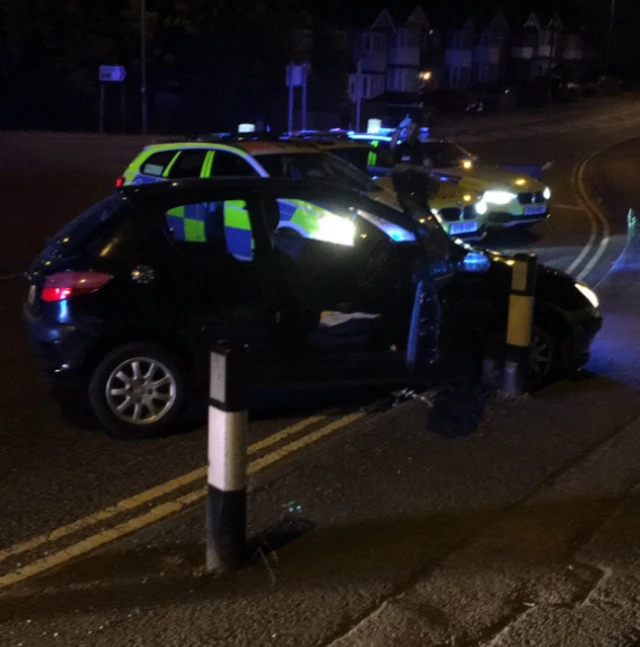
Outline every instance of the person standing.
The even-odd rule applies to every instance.
[[[437,187],[434,181],[429,177],[433,169],[432,161],[427,155],[424,144],[419,140],[420,130],[417,122],[413,121],[406,127],[406,139],[399,144],[400,128],[394,133],[390,146],[394,156],[395,165],[392,176],[393,183],[400,205],[404,207],[408,201],[413,201],[430,213],[429,198],[435,194]]]

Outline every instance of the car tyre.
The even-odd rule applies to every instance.
[[[182,411],[185,398],[185,377],[181,362],[167,349],[154,344],[135,342],[119,346],[106,355],[96,367],[91,377],[88,391],[91,408],[107,434],[114,438],[137,439],[161,435],[170,429]]]
[[[528,382],[528,388],[535,389],[550,383],[560,376],[562,363],[561,345],[562,341],[558,331],[549,323],[544,322],[534,322],[531,332],[531,352]]]
[[[559,377],[562,371],[562,336],[558,328],[551,322],[542,320],[534,322],[531,333],[531,358],[529,374],[527,379],[526,388],[534,390],[552,382]],[[493,388],[502,388],[505,362],[505,339],[503,334],[494,334],[487,339],[484,347],[482,373],[482,381],[484,385]]]

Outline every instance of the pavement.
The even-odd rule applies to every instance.
[[[627,121],[596,132],[589,129],[497,140],[475,147],[487,161],[526,152],[529,160],[552,163],[545,176],[554,191],[554,215],[531,236],[500,236],[488,242],[504,249],[533,249],[546,262],[599,284],[606,324],[594,347],[592,362],[580,380],[555,384],[527,397],[509,401],[474,388],[442,391],[433,411],[417,400],[392,407],[390,400],[366,392],[281,395],[251,425],[249,520],[254,560],[241,572],[217,578],[204,572],[203,500],[205,432],[199,428],[177,436],[136,443],[111,441],[82,424],[72,426],[55,407],[20,334],[19,307],[25,289],[17,279],[0,280],[0,363],[0,461],[3,522],[0,526],[0,644],[26,646],[47,643],[67,645],[468,645],[634,645],[633,601],[638,598],[634,523],[640,467],[636,465],[640,403],[637,394],[633,263],[620,256],[626,242],[626,210],[609,202],[611,194],[633,206],[636,150],[631,144],[615,145],[640,134],[640,123]],[[16,134],[2,138],[16,165],[0,169],[5,214],[1,224],[4,269],[18,271],[45,234],[110,187],[126,150],[102,140],[100,147],[80,138],[36,138]],[[610,182],[595,183],[613,165]]]

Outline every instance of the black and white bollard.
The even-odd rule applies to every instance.
[[[246,560],[246,496],[248,403],[245,364],[245,348],[219,346],[212,349],[210,355],[210,389],[208,423],[208,478],[206,531],[207,535],[207,572],[225,572],[239,568]]]
[[[537,259],[535,254],[516,254],[513,259],[508,314],[505,363],[503,381],[503,390],[507,393],[514,396],[520,395],[525,391],[529,370],[531,351],[531,336],[534,308],[534,300]]]

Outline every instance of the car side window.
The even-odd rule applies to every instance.
[[[149,175],[158,177],[162,177],[165,170],[175,156],[177,151],[173,150],[171,151],[164,151],[152,154],[141,166],[140,172],[145,175]]]
[[[245,160],[239,155],[227,151],[217,150],[214,153],[211,170],[211,177],[245,177],[258,175],[254,168]]]
[[[277,238],[288,237],[286,238],[296,237],[308,240],[353,247],[355,239],[355,213],[321,200],[308,201],[294,198],[277,199],[279,222],[275,232]]]
[[[169,234],[176,244],[188,253],[194,253],[201,258],[220,251],[230,253],[237,261],[253,261],[255,243],[247,203],[243,200],[224,200],[226,201],[204,202],[177,206],[168,210],[165,215],[165,221]]]
[[[196,178],[200,177],[203,164],[208,151],[204,149],[196,150],[182,150],[171,168],[168,177],[173,179],[190,178]]]

